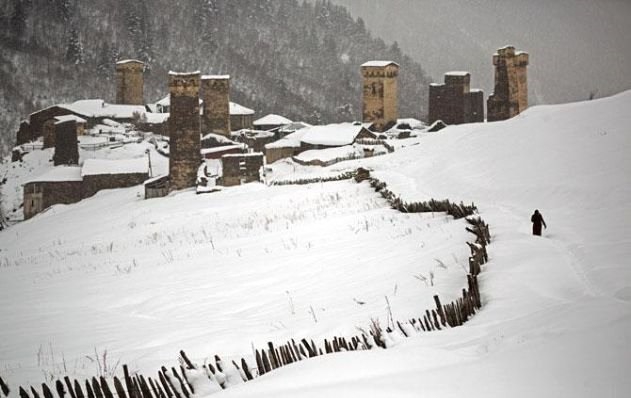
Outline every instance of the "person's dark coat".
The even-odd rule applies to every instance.
[[[542,232],[542,225],[544,226],[543,227],[547,228],[546,224],[542,216],[537,209],[531,217],[531,221],[533,224],[533,235],[540,236],[541,236]]]

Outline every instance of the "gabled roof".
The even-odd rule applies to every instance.
[[[266,126],[268,125],[279,126],[288,124],[292,123],[292,121],[282,116],[274,114],[269,114],[253,122],[254,125],[262,125]]]
[[[144,105],[107,104],[103,99],[89,99],[76,101],[70,104],[63,104],[59,106],[77,114],[90,118],[110,117],[116,119],[129,119],[133,118],[134,113],[142,114],[146,112]]]
[[[88,122],[84,119],[75,115],[64,115],[62,116],[55,116],[54,118],[56,121],[56,123],[61,123],[69,121],[74,121],[77,123],[84,123]]]
[[[251,115],[255,113],[255,111],[251,109],[234,102],[230,102],[229,105],[229,111],[230,115]]]
[[[364,128],[361,124],[345,123],[341,123],[339,124],[334,124],[315,126],[301,130],[299,131],[304,132],[301,139],[303,143],[314,145],[333,146],[339,146],[348,145],[354,142],[356,138]]]
[[[366,62],[360,66],[363,67],[384,67],[390,65],[394,65],[398,67],[399,66],[396,62],[387,60],[374,60]]]
[[[69,182],[82,181],[81,167],[77,166],[56,166],[45,173],[28,181],[25,183],[42,182]]]

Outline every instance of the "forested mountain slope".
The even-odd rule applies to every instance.
[[[55,103],[85,98],[102,98],[114,101],[114,63],[116,59],[137,58],[150,64],[145,81],[145,101],[157,100],[166,93],[166,73],[170,70],[187,71],[199,69],[202,73],[229,73],[232,77],[232,99],[257,110],[261,114],[273,111],[291,118],[312,122],[357,119],[361,116],[359,65],[369,59],[391,59],[401,63],[400,86],[400,111],[402,115],[420,117],[425,115],[428,78],[419,64],[401,52],[397,45],[388,45],[371,35],[362,21],[353,19],[345,8],[323,1],[308,3],[295,0],[184,0],[175,2],[167,0],[139,0],[130,2],[122,0],[6,0],[0,9],[0,150],[5,151],[12,146],[19,121],[35,110]]]

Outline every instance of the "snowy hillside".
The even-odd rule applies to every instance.
[[[290,338],[353,333],[372,318],[387,319],[386,296],[396,318],[405,319],[432,305],[432,294],[439,293],[447,302],[461,290],[468,253],[464,223],[441,214],[402,214],[393,210],[365,183],[343,181],[299,186],[270,186],[251,184],[204,196],[185,191],[162,199],[140,200],[140,188],[106,191],[74,205],[57,207],[0,233],[0,375],[11,383],[37,383],[63,374],[90,375],[97,373],[94,357],[107,351],[108,366],[127,362],[133,370],[152,372],[160,365],[173,365],[178,349],[184,349],[197,363],[216,353],[226,356],[251,355],[251,346]],[[492,228],[491,260],[480,275],[483,309],[464,326],[398,341],[392,349],[342,353],[299,362],[217,395],[231,397],[294,396],[395,397],[429,396],[518,397],[626,397],[630,395],[631,339],[631,180],[630,91],[613,97],[589,102],[532,108],[510,121],[450,127],[398,146],[394,154],[340,163],[327,168],[311,168],[280,162],[271,173],[275,179],[334,174],[364,165],[407,201],[433,198],[473,201]],[[537,207],[549,225],[541,239],[530,234],[530,215]],[[419,279],[434,274],[434,286]]]

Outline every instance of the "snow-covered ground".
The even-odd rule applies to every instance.
[[[12,383],[41,381],[43,375],[59,375],[63,362],[73,374],[93,374],[97,365],[85,358],[107,350],[109,360],[129,363],[132,368],[152,373],[161,364],[172,364],[179,348],[200,363],[211,354],[248,356],[251,346],[294,337],[351,334],[373,317],[386,318],[385,296],[389,298],[395,318],[405,319],[432,305],[432,294],[438,291],[446,302],[462,289],[467,252],[464,223],[442,215],[396,213],[364,183],[342,181],[304,186],[269,187],[254,183],[199,197],[190,190],[147,202],[139,198],[140,188],[106,191],[75,205],[59,206],[0,233],[0,374]],[[480,274],[483,308],[466,326],[404,339],[388,350],[341,353],[303,361],[223,392],[223,396],[462,397],[630,397],[631,340],[631,135],[631,91],[614,97],[582,103],[532,108],[510,121],[450,127],[414,140],[417,145],[399,146],[393,154],[341,163],[325,168],[309,168],[283,161],[273,164],[271,178],[279,180],[337,174],[363,165],[409,201],[433,198],[474,201],[491,227],[490,261]],[[530,215],[537,207],[549,225],[542,238],[530,235]],[[435,286],[426,286],[414,276],[426,275],[435,274]]]

